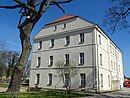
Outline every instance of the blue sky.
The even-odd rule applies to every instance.
[[[43,15],[39,22],[36,25],[32,32],[31,37],[31,42],[33,42],[32,39],[36,33],[38,33],[41,28],[46,24],[54,20],[67,14],[78,15],[83,18],[91,21],[99,25],[106,33],[120,48],[123,52],[124,74],[125,73],[126,76],[130,77],[130,68],[129,64],[130,58],[130,33],[122,31],[117,31],[116,33],[112,34],[109,32],[107,32],[108,28],[103,26],[103,21],[105,17],[105,10],[111,5],[108,1],[110,0],[75,0],[71,3],[62,5],[66,13],[64,14],[55,6],[51,6]],[[12,50],[21,51],[20,41],[19,36],[19,31],[17,28],[17,26],[19,18],[18,10],[12,10],[0,9],[0,39],[6,41],[8,50]],[[0,0],[0,5],[3,4],[12,4],[13,1],[11,0],[2,0],[1,2]],[[31,60],[31,55],[30,58]]]

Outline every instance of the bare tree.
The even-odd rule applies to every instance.
[[[43,13],[47,10],[50,5],[55,5],[59,8],[64,12],[63,8],[58,4],[61,4],[70,2],[73,0],[12,0],[13,3],[14,1],[14,5],[12,6],[4,6],[0,5],[0,8],[13,9],[19,8],[17,9],[19,9],[19,13],[21,16],[19,20],[18,27],[18,28],[20,32],[20,39],[21,41],[22,51],[19,59],[15,66],[11,79],[11,81],[7,90],[7,92],[19,92],[20,88],[21,80],[23,78],[25,71],[24,73],[25,66],[28,60],[30,52],[31,52],[32,47],[30,41],[30,35],[34,27],[39,20],[42,16]]]
[[[56,68],[57,73],[57,77],[58,77],[62,80],[64,84],[63,87],[65,87],[67,91],[67,93],[68,93],[72,92],[70,91],[71,89],[71,79],[75,77],[78,73],[79,70],[78,69],[76,66],[75,62],[74,61],[70,61],[69,59],[69,63],[65,64],[63,63],[65,62],[61,61],[58,60],[55,65],[57,69]]]
[[[6,75],[6,65],[5,67],[6,63],[6,42],[2,40],[0,40],[0,79],[2,79],[2,77]]]
[[[129,22],[130,8],[130,0],[109,0],[111,3],[111,7],[107,10],[106,11],[105,19],[104,22],[106,26],[107,24],[110,28],[108,29],[113,33],[117,30],[128,30],[130,26]]]
[[[6,56],[7,62],[6,60],[7,64],[7,72],[6,76],[9,77],[13,76],[12,75],[13,70],[15,65],[19,58],[19,54],[20,56],[19,52],[15,51],[7,51]]]

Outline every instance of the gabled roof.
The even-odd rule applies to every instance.
[[[71,19],[79,16],[74,16],[70,14],[69,14],[67,15],[66,15],[53,21],[47,24],[45,25],[47,25],[59,22],[70,19]]]

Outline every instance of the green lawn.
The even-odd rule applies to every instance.
[[[67,94],[64,92],[54,92],[51,91],[47,92],[36,92],[22,93],[17,95],[18,97],[19,98],[78,98],[83,96],[87,96],[88,95],[76,94]],[[12,98],[11,95],[10,95],[3,93],[4,94],[0,94],[0,98]]]
[[[8,84],[0,84],[0,87],[6,87],[4,88],[8,87]]]

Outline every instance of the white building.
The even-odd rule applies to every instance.
[[[35,87],[35,85],[38,85],[38,87],[47,88],[55,88],[55,85],[59,82],[59,83],[56,88],[63,88],[63,82],[58,80],[60,79],[53,76],[57,75],[56,74],[55,63],[59,60],[71,59],[72,60],[76,63],[78,68],[79,68],[79,72],[76,77],[72,78],[71,83],[72,84],[71,88],[74,89],[80,89],[81,86],[86,89],[88,88],[92,90],[98,89],[96,90],[99,91],[121,89],[123,86],[124,77],[123,72],[122,52],[119,48],[104,32],[98,25],[89,21],[79,17],[80,16],[67,15],[65,16],[60,18],[56,20],[51,23],[45,25],[41,31],[34,37],[34,46],[32,52],[32,58],[30,74],[30,84],[29,82],[30,87]]]

